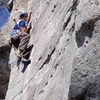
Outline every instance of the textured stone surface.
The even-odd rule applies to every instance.
[[[5,29],[7,29],[6,26],[4,26],[5,28],[4,27],[0,33],[0,98],[3,98],[4,100],[8,87],[9,80],[10,74],[10,64],[8,63],[9,61],[10,50],[11,48],[9,44],[8,45],[9,36],[7,32],[9,31]],[[7,4],[8,0],[3,0],[3,4],[0,0],[0,6],[1,8],[1,4],[3,8],[6,2]]]
[[[10,75],[10,64],[7,62],[9,62],[9,58],[11,46],[8,44],[8,39],[9,39],[7,35],[3,34],[2,33],[1,31],[0,34],[0,98],[5,98],[6,92],[8,88],[8,84]]]
[[[10,73],[10,65],[8,63],[9,59],[10,49],[9,47],[5,47],[3,48],[4,47],[0,48],[0,98],[5,98],[6,93],[8,86],[9,79]]]
[[[77,55],[74,59],[75,59],[73,65],[73,70],[71,82],[70,95],[72,97],[71,100],[100,100],[100,80],[99,82],[100,78],[100,42],[99,44],[100,38],[100,30],[98,30],[100,27],[100,21],[96,21],[98,22],[95,22],[95,27],[92,23],[91,25],[90,23],[91,29],[87,31],[93,30],[92,31],[91,33],[90,31],[91,38],[86,40],[85,44],[81,47]],[[83,38],[83,37],[81,34],[81,38]],[[81,33],[83,34],[85,33]],[[91,26],[92,25],[94,26]]]
[[[35,45],[32,51],[30,59],[31,59],[31,65],[27,66],[26,70],[23,70],[23,64],[21,63],[19,70],[16,64],[17,59],[14,53],[13,48],[10,57],[10,62],[8,62],[12,65],[11,69],[11,73],[9,85],[6,97],[6,100],[99,100],[100,98],[100,70],[100,43],[99,45],[100,39],[100,20],[99,22],[100,16],[100,1],[98,0],[28,0],[30,1],[24,0],[18,0],[14,3],[14,7],[11,14],[11,19],[14,17],[18,18],[18,12],[19,10],[27,8],[28,10],[31,9],[33,13],[32,14],[32,19],[31,17],[32,25],[30,44],[31,44]],[[16,16],[14,15],[17,14]]]

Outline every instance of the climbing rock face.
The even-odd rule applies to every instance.
[[[32,24],[30,44],[34,45],[30,56],[31,62],[29,65],[21,62],[19,69],[16,63],[18,61],[13,49],[11,50],[10,59],[9,63],[11,64],[11,72],[9,85],[5,100],[100,100],[100,44],[100,1],[98,0],[28,0],[30,1],[24,0],[18,0],[14,2],[14,6],[11,15],[10,19],[17,14],[16,17],[17,17],[19,11],[23,9],[32,10],[32,19],[31,17]]]

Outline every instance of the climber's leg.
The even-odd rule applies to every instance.
[[[12,45],[13,45],[15,49],[19,49],[18,48],[20,41],[19,37],[21,36],[21,33],[16,31],[13,33],[15,33],[11,38]]]
[[[18,49],[20,52],[22,56],[23,54],[23,53],[27,47],[28,43],[29,43],[30,35],[29,34],[25,32],[21,32],[22,35],[20,37],[20,41]]]

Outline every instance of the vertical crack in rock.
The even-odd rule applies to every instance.
[[[79,1],[81,0],[73,0],[73,4],[72,5],[69,9],[68,11],[72,10],[70,11],[72,12],[76,10],[78,5],[79,5]]]
[[[79,0],[74,0],[73,3],[73,5],[69,8],[68,12],[71,10],[71,13],[67,20],[64,24],[63,27],[63,32],[65,30],[67,26],[71,19],[73,13],[72,12],[75,11],[79,3]],[[75,24],[74,23],[74,25],[75,25]],[[74,28],[74,27],[73,26],[73,28]]]
[[[14,97],[13,98],[12,100],[13,100],[18,96],[21,94],[22,94],[23,90],[22,90]]]
[[[75,29],[75,23],[74,23],[71,28],[71,29],[68,30],[73,32]]]
[[[10,0],[7,5],[8,5],[7,8],[9,11],[10,13],[12,11],[13,7],[13,1],[15,0]]]
[[[63,26],[63,30],[65,30],[67,26],[71,19],[72,13],[64,24]]]
[[[76,10],[77,7],[79,3],[79,0],[73,0],[73,4],[71,8],[72,11]]]
[[[45,64],[49,63],[50,60],[53,53],[54,53],[55,49],[55,46],[54,48],[50,54],[48,54],[47,58],[43,64],[39,69],[40,71],[42,69]]]

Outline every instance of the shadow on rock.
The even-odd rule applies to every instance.
[[[82,47],[85,41],[85,37],[93,38],[92,37],[92,36],[94,29],[96,21],[100,18],[94,18],[96,19],[92,19],[88,21],[87,21],[84,23],[82,25],[80,29],[76,34],[76,42],[78,47],[79,47],[80,49],[81,45]]]
[[[22,62],[24,66],[22,70],[22,73],[24,73],[28,66],[31,62],[30,60],[27,62],[22,61]]]

